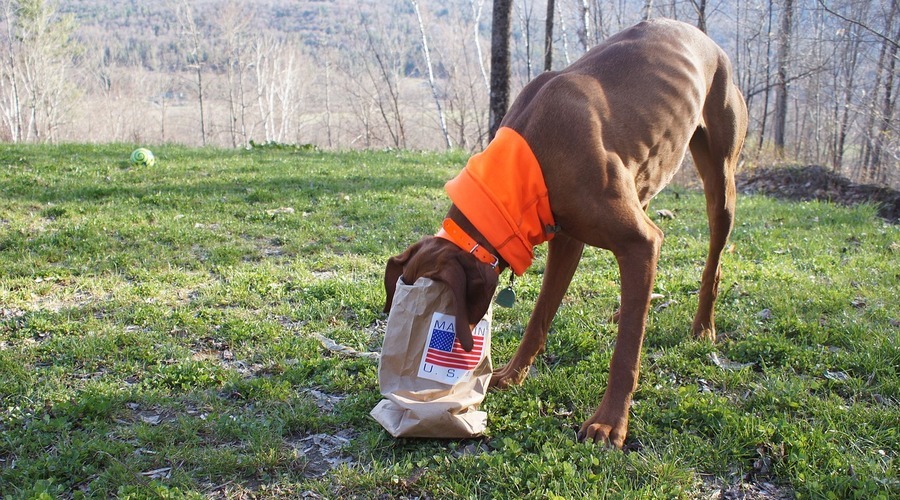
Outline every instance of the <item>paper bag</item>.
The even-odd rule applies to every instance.
[[[452,294],[445,284],[421,277],[412,286],[398,281],[386,327],[379,367],[379,382],[381,394],[385,397],[370,413],[389,433],[396,437],[465,438],[480,436],[486,428],[487,414],[478,409],[486,393],[492,372],[490,353],[490,333],[491,309],[472,330],[475,346],[471,352],[465,352],[457,340]]]

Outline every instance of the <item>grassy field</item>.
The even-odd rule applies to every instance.
[[[655,218],[667,235],[655,291],[663,295],[651,312],[626,454],[574,442],[575,430],[594,409],[605,385],[615,328],[606,321],[616,306],[618,273],[608,252],[588,250],[550,334],[547,351],[523,387],[487,395],[488,436],[470,441],[394,440],[367,413],[378,401],[377,360],[329,350],[322,337],[361,352],[378,351],[384,324],[381,276],[386,259],[436,228],[448,205],[441,188],[464,164],[464,155],[403,152],[329,153],[275,147],[244,151],[158,147],[156,167],[139,169],[126,164],[131,145],[38,147],[3,146],[0,150],[0,494],[5,498],[397,497],[444,498],[739,498],[897,498],[900,494],[897,459],[900,448],[900,299],[900,230],[876,218],[872,207],[843,208],[820,202],[788,203],[753,195],[739,198],[738,222],[725,258],[718,315],[720,338],[716,345],[692,340],[688,334],[707,242],[702,194],[675,189],[665,191],[650,208],[672,210],[675,219]],[[519,300],[513,309],[495,308],[494,365],[511,357],[540,286],[545,247],[533,267],[516,284]]]

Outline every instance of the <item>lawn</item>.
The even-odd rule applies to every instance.
[[[846,208],[823,202],[790,203],[759,196],[739,197],[737,226],[724,258],[716,344],[695,341],[688,334],[707,243],[702,194],[678,188],[667,189],[653,203],[649,213],[666,234],[655,292],[662,295],[651,311],[626,453],[575,442],[575,431],[594,410],[605,384],[616,327],[606,321],[616,307],[618,275],[610,253],[589,248],[551,330],[547,349],[522,387],[487,394],[488,432],[483,439],[458,441],[392,439],[367,413],[379,400],[376,360],[365,354],[379,351],[384,326],[382,276],[385,260],[436,229],[448,205],[441,186],[462,167],[466,155],[389,151],[335,153],[275,146],[240,151],[159,146],[156,167],[131,167],[126,161],[134,145],[4,146],[0,151],[0,493],[5,498],[404,497],[439,498],[684,498],[738,495],[809,498],[897,498],[900,494],[897,459],[900,448],[900,286],[900,230],[876,217],[873,206]],[[510,309],[495,308],[492,355],[496,366],[511,357],[540,287],[546,248],[540,248],[534,266],[515,283],[519,301]],[[673,212],[673,219],[655,216],[659,208]]]

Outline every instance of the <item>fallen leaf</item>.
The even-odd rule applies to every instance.
[[[171,467],[165,467],[157,469],[143,472],[141,474],[151,479],[168,479],[171,475]]]
[[[270,217],[274,217],[275,215],[284,214],[294,214],[296,209],[289,207],[279,207],[281,208],[267,210],[266,212]]]
[[[140,417],[141,421],[150,425],[154,426],[159,424],[161,420],[161,415],[141,415]]]
[[[834,372],[826,370],[824,374],[825,378],[836,381],[845,381],[850,379],[850,376],[846,373],[842,371],[836,371]]]
[[[709,353],[709,359],[718,367],[725,370],[739,370],[745,368],[751,367],[755,364],[751,362],[747,363],[743,363],[735,362],[729,360],[723,356],[721,357],[715,352]]]
[[[657,312],[661,311],[669,307],[669,306],[679,303],[675,300],[671,300],[660,304],[655,307],[654,311]]]

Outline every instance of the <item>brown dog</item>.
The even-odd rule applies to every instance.
[[[714,311],[720,272],[720,256],[733,225],[735,202],[734,173],[747,127],[747,110],[739,90],[732,82],[732,67],[726,54],[702,32],[689,25],[669,20],[656,20],[638,24],[606,40],[563,71],[542,73],[523,89],[502,122],[515,146],[531,151],[508,153],[495,138],[479,163],[486,165],[478,182],[494,177],[507,185],[498,189],[518,188],[529,173],[504,170],[492,173],[495,163],[524,163],[536,159],[544,184],[511,213],[483,202],[484,196],[468,196],[448,182],[452,203],[446,219],[453,227],[435,237],[427,237],[388,262],[385,278],[388,310],[398,277],[411,284],[422,275],[446,283],[455,295],[457,317],[474,324],[484,314],[496,289],[499,271],[509,266],[519,275],[531,261],[509,250],[509,241],[533,245],[550,239],[542,287],[519,348],[507,365],[493,373],[492,387],[503,388],[523,381],[537,355],[543,351],[548,329],[574,274],[585,244],[610,250],[617,259],[621,278],[621,307],[617,313],[618,333],[610,368],[608,387],[595,413],[582,425],[579,437],[621,448],[626,436],[630,403],[638,380],[640,354],[663,233],[645,214],[650,200],[671,180],[689,147],[703,182],[711,239],[699,294],[699,306],[691,328],[695,337],[715,340]],[[461,326],[457,337],[465,349],[472,349],[471,332]],[[512,221],[512,235],[504,239],[492,226]],[[549,202],[550,217],[531,206],[534,198]],[[534,238],[534,224],[543,224],[543,238]],[[487,197],[505,204],[504,195]],[[522,220],[531,218],[532,226],[522,227]],[[542,184],[529,177],[528,184]]]

